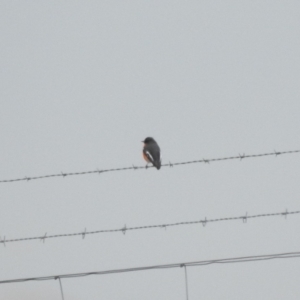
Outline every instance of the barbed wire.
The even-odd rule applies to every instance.
[[[133,272],[150,270],[161,269],[165,269],[200,266],[205,266],[213,264],[226,264],[247,262],[260,261],[270,260],[274,259],[295,258],[300,257],[300,252],[290,252],[286,253],[282,253],[261,255],[255,255],[249,256],[228,258],[188,262],[169,264],[148,266],[132,268],[118,269],[102,271],[98,271],[79,273],[68,274],[47,276],[36,277],[32,277],[17,279],[13,279],[0,281],[0,284],[13,283],[32,281],[39,281],[54,280],[68,278],[75,278],[88,276],[93,275],[102,275]]]
[[[98,170],[100,169],[95,170],[78,172],[71,172],[67,173],[63,172],[55,174],[29,177],[26,176],[22,178],[0,180],[0,183],[5,183],[23,181],[27,181],[40,179],[44,179],[54,177],[62,177],[80,175],[95,174],[99,174],[107,172],[111,172],[131,170],[137,170],[144,169],[153,168],[153,166],[135,166],[133,165],[129,167],[117,168],[106,169]],[[275,152],[248,155],[244,154],[239,154],[238,156],[234,156],[218,158],[204,159],[180,162],[162,164],[162,167],[174,167],[174,166],[191,164],[200,163],[205,163],[209,164],[211,162],[230,160],[234,160],[238,159],[240,160],[248,158],[255,158],[269,156],[275,156],[287,154],[298,153],[300,152],[300,150],[280,151],[273,150]]]
[[[0,242],[6,247],[6,243],[15,242],[20,242],[32,240],[39,240],[45,242],[46,239],[56,238],[60,238],[78,236],[82,236],[82,239],[84,239],[86,235],[95,234],[105,233],[122,232],[124,235],[127,231],[140,230],[150,229],[157,228],[164,228],[178,226],[198,224],[202,224],[204,227],[209,223],[227,221],[240,220],[244,223],[246,223],[248,219],[261,218],[278,216],[282,216],[287,217],[287,215],[291,215],[300,214],[300,211],[290,211],[290,212],[286,209],[284,212],[270,213],[251,215],[246,214],[242,216],[210,219],[205,218],[204,220],[188,221],[182,222],[170,223],[155,225],[149,225],[133,227],[127,227],[125,224],[123,228],[115,229],[111,229],[91,231],[87,231],[86,229],[82,232],[63,234],[47,235],[47,232],[42,236],[22,238],[12,239],[6,239],[6,236],[2,239],[0,235]]]

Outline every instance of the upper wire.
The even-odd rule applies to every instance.
[[[153,168],[153,166],[135,166],[133,165],[129,167],[117,168],[106,169],[98,170],[100,169],[95,170],[78,172],[71,172],[67,173],[63,172],[55,174],[36,176],[30,177],[26,176],[22,178],[0,180],[0,183],[16,182],[21,181],[27,181],[40,179],[44,179],[54,177],[62,177],[80,175],[94,174],[98,173],[99,174],[107,172],[111,172],[131,170],[135,170]],[[253,154],[247,155],[245,154],[227,157],[207,159],[193,160],[191,161],[179,162],[163,164],[160,166],[165,167],[171,167],[180,165],[184,165],[198,163],[207,163],[219,161],[232,160],[240,160],[248,158],[255,158],[269,156],[276,156],[286,154],[299,153],[300,150],[280,151],[273,150],[273,152],[257,154]]]

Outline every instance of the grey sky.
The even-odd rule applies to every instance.
[[[300,5],[297,1],[172,1],[0,1],[0,94],[1,98],[0,123],[1,144],[0,153],[0,179],[137,165],[145,165],[141,153],[143,138],[153,136],[162,148],[163,162],[171,162],[246,154],[299,149],[300,75]],[[120,172],[13,183],[0,185],[0,237],[12,238],[81,231],[155,224],[222,217],[300,209],[299,196],[300,156],[291,155],[167,168]],[[15,243],[0,248],[0,280],[191,261],[282,252],[299,251],[299,215],[280,217],[239,222],[229,222],[161,229],[89,236],[83,240],[79,237]],[[188,268],[190,299],[299,299],[300,259],[265,262]],[[73,299],[185,299],[184,271],[176,269],[62,280],[66,300]],[[1,300],[61,299],[58,281],[0,285]]]

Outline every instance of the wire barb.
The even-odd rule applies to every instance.
[[[288,210],[287,208],[286,211],[281,214],[285,216],[285,219],[287,219],[287,217],[288,213],[289,215]]]
[[[276,157],[281,154],[282,154],[282,153],[275,150],[274,151],[275,157]]]
[[[247,221],[248,215],[247,217],[248,213],[246,212],[245,216],[242,217],[242,219],[243,223],[247,223]]]
[[[47,231],[43,237],[40,237],[40,240],[43,241],[44,244],[46,237],[47,239]]]
[[[5,238],[6,238],[5,235],[3,240],[1,240],[1,235],[0,237],[0,243],[3,243],[4,247],[6,247]]]
[[[131,167],[116,168],[106,169],[101,170],[97,169],[96,171],[88,171],[64,173],[63,172],[56,174],[38,176],[32,177],[28,177],[12,179],[8,179],[0,180],[0,183],[3,183],[34,180],[40,179],[44,179],[52,177],[60,177],[80,175],[84,175],[96,173],[110,172],[125,171],[129,170],[146,169],[153,167],[146,165],[145,167],[132,165]],[[241,160],[247,158],[254,158],[270,156],[275,156],[286,154],[299,153],[300,150],[281,151],[281,152],[274,150],[273,152],[248,155],[243,154],[243,155],[239,154],[238,156],[215,158],[198,160],[188,161],[174,163],[170,163],[160,165],[163,167],[171,167],[181,165],[185,165],[199,163],[205,163],[209,164],[211,162],[233,160],[237,159]]]
[[[85,230],[82,234],[82,239],[84,239],[86,235],[86,231],[87,232],[85,227]]]
[[[126,229],[127,231],[126,225],[126,223],[123,228],[121,230],[124,235],[126,234]]]

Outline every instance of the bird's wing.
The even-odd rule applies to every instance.
[[[149,162],[150,160],[153,164],[154,160],[152,156],[149,151],[145,150],[145,152],[144,152],[149,160]]]

